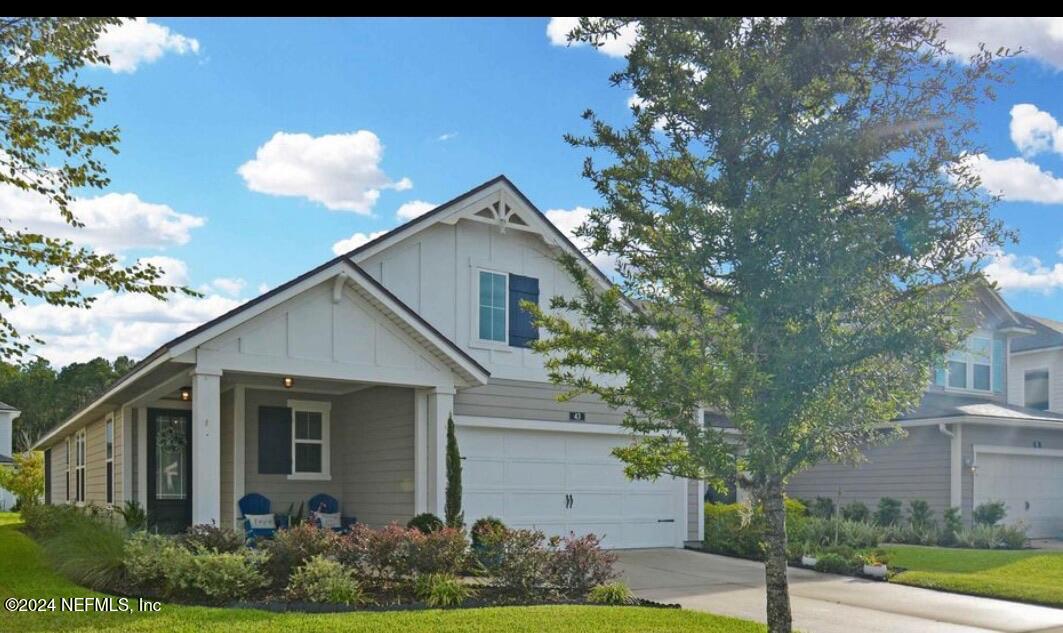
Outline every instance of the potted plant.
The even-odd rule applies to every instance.
[[[801,557],[801,564],[806,567],[814,568],[818,560],[818,548],[810,540],[804,544],[803,553]]]
[[[884,579],[887,574],[887,560],[883,552],[876,551],[863,556],[863,574],[873,578]]]

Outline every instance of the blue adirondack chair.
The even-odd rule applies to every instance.
[[[316,518],[316,513],[336,513],[340,511],[339,506],[339,502],[333,497],[324,493],[320,493],[312,497],[308,502],[307,507],[309,515],[317,526],[321,527],[320,523]],[[332,530],[339,532],[345,532],[349,530],[350,526],[356,523],[356,517],[341,516],[341,526]]]
[[[250,515],[256,515],[271,514],[271,503],[269,499],[259,493],[249,493],[239,500],[238,505],[242,515],[245,533],[249,541],[253,541],[258,538],[270,538],[274,536],[277,529],[282,529],[287,527],[288,519],[286,515],[275,515],[276,529],[252,528],[245,516]]]

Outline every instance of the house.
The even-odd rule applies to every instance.
[[[0,468],[10,467],[13,462],[13,446],[12,442],[13,432],[13,422],[20,416],[20,411],[6,403],[0,402]],[[16,504],[16,497],[9,491],[0,486],[0,511],[10,510]]]
[[[665,477],[652,481],[628,481],[610,450],[629,441],[619,414],[590,396],[559,404],[559,388],[548,382],[541,358],[527,346],[539,336],[519,300],[541,301],[576,290],[556,259],[561,252],[579,256],[603,288],[610,282],[507,178],[499,176],[352,251],[327,262],[158,348],[102,395],[36,442],[46,455],[47,502],[116,505],[135,499],[146,507],[151,525],[168,532],[203,523],[236,524],[239,498],[249,492],[265,494],[278,512],[324,491],[340,500],[343,513],[375,527],[423,512],[444,513],[446,420],[453,414],[463,463],[464,512],[468,522],[493,514],[512,526],[541,528],[548,534],[597,532],[609,547],[677,547],[702,537],[701,484]]]
[[[951,353],[935,370],[933,380],[918,408],[898,420],[908,436],[887,445],[869,448],[861,465],[821,464],[792,478],[788,488],[789,495],[809,499],[819,496],[833,498],[838,507],[857,500],[874,509],[881,497],[927,500],[938,518],[949,507],[960,507],[965,521],[970,522],[974,507],[988,501],[1003,501],[1007,508],[1006,523],[1025,522],[1031,538],[1063,537],[1063,324],[1014,312],[994,290],[981,288],[969,314],[976,328],[961,348]]]

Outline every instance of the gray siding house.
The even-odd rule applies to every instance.
[[[892,443],[867,449],[865,461],[857,465],[821,464],[792,478],[787,489],[791,496],[808,499],[820,496],[832,498],[838,507],[856,500],[874,508],[882,496],[907,501],[925,499],[939,518],[947,507],[959,507],[965,520],[970,521],[974,506],[987,501],[1003,501],[1007,508],[1006,522],[1027,524],[1031,538],[1063,538],[1063,324],[1014,312],[995,291],[985,288],[970,312],[976,329],[961,349],[953,351],[934,372],[934,379],[918,408],[898,420],[908,436]]]

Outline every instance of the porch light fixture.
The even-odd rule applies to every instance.
[[[290,376],[286,376],[282,378],[282,383],[284,387],[289,389],[293,387],[294,383],[294,379]]]
[[[180,388],[179,395],[181,401],[191,401],[192,397],[192,390],[190,386],[187,386]]]

